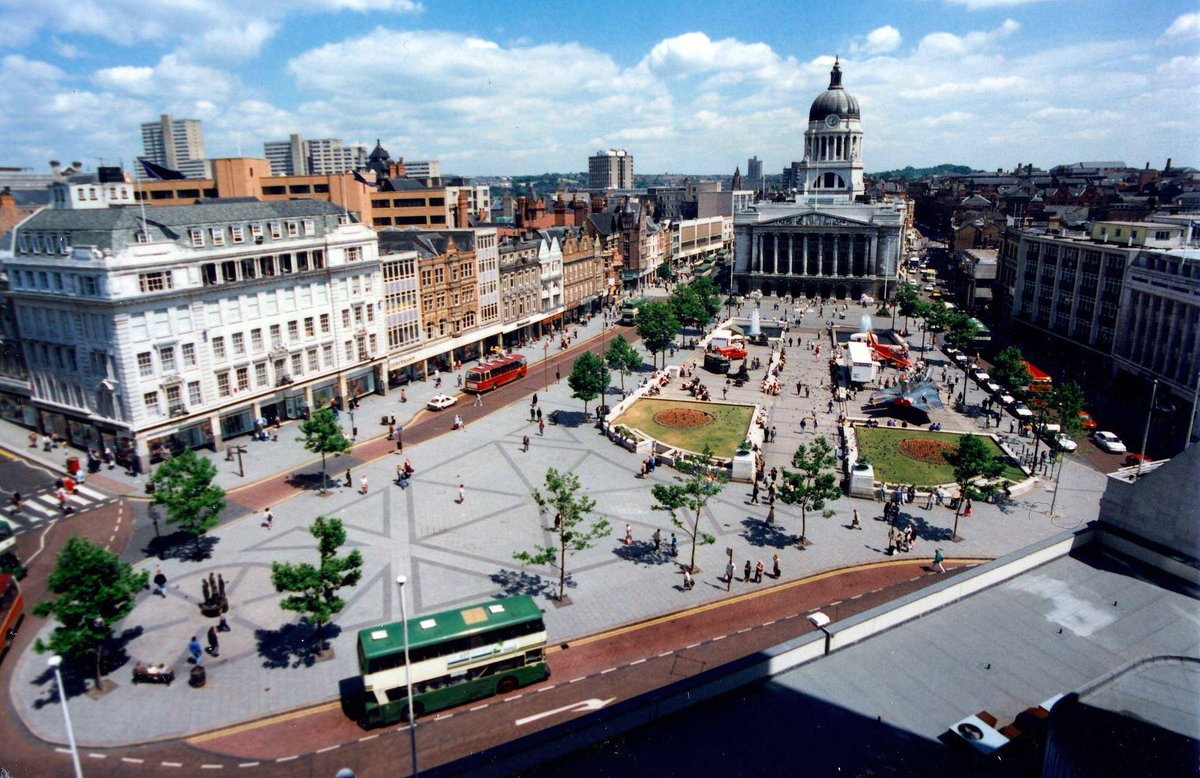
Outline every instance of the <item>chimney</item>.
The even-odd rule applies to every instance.
[[[467,228],[469,222],[468,218],[469,214],[468,196],[465,188],[460,188],[458,192],[456,225],[459,229],[463,229]]]
[[[1170,171],[1171,169],[1172,163],[1172,159],[1168,158],[1166,163],[1166,167],[1164,169],[1164,173]]]

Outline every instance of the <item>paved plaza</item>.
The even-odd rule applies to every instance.
[[[652,510],[651,485],[671,481],[674,471],[660,466],[645,481],[637,477],[642,458],[610,442],[591,424],[548,425],[540,436],[526,401],[491,410],[485,418],[404,450],[417,472],[406,490],[394,484],[395,455],[355,465],[354,488],[336,487],[328,497],[307,489],[273,505],[274,529],[263,527],[261,513],[234,508],[229,515],[245,514],[214,531],[211,559],[199,562],[170,558],[160,563],[170,580],[166,599],[146,593],[128,619],[125,648],[132,661],[167,662],[181,678],[172,687],[130,684],[128,665],[111,676],[118,688],[99,698],[74,696],[71,711],[80,744],[96,747],[141,742],[204,731],[339,698],[339,689],[356,677],[355,631],[401,617],[395,576],[409,576],[410,613],[431,611],[503,594],[531,593],[542,603],[553,643],[728,597],[721,575],[729,548],[739,571],[746,560],[769,562],[779,552],[783,577],[763,584],[732,582],[734,593],[883,559],[888,535],[876,501],[843,498],[834,503],[834,518],[809,517],[810,548],[798,549],[799,516],[781,503],[774,528],[763,523],[768,506],[749,504],[749,485],[729,484],[703,514],[703,530],[717,536],[716,544],[699,548],[695,590],[685,593],[677,561],[652,548],[655,528],[669,539],[672,528],[666,514]],[[979,505],[960,526],[963,543],[948,542],[954,512],[917,503],[903,510],[918,527],[914,557],[930,557],[939,545],[949,557],[996,557],[1096,517],[1105,476],[1070,460],[1063,469],[1056,519],[1047,518],[1050,496],[1043,483],[1006,505]],[[269,579],[271,561],[316,561],[315,542],[305,529],[316,515],[339,516],[365,560],[363,581],[347,595],[348,605],[329,632],[335,655],[328,661],[312,661],[312,633],[290,612],[281,610]],[[612,535],[568,561],[568,606],[556,606],[557,571],[521,568],[512,554],[549,541],[548,518],[539,517],[530,495],[549,467],[574,472],[613,526]],[[802,434],[797,421],[816,411],[819,434],[832,436],[839,407],[828,412],[828,337],[820,359],[799,343],[789,349],[781,396],[763,396],[757,375],[728,400],[765,404],[778,437],[764,451],[768,468],[787,464],[796,445],[815,437],[811,423]],[[9,692],[24,722],[41,738],[58,741],[62,725],[44,658],[28,653],[20,656]],[[220,657],[204,657],[209,683],[199,691],[186,686],[186,643],[214,623],[200,615],[201,579],[213,572],[227,581],[232,632],[221,633]],[[313,462],[285,425],[278,442],[250,443],[244,480],[222,460],[218,481],[228,489]],[[380,415],[414,410],[433,389],[428,383],[410,386],[408,406],[398,408],[398,392],[364,401],[358,413],[360,436],[382,434]],[[583,411],[562,379],[545,390],[535,362],[524,382],[543,410]],[[816,338],[827,316],[814,309],[784,337]],[[689,364],[700,355],[685,348],[669,361]],[[853,507],[863,516],[863,531],[847,529]],[[580,342],[600,333],[599,319],[580,331]],[[689,555],[686,536],[679,532],[679,560]],[[622,543],[625,523],[632,524],[634,544]],[[369,476],[368,494],[358,492],[359,475]],[[795,394],[797,380],[811,389],[807,398]],[[126,477],[115,471],[101,474],[119,484]],[[763,316],[774,316],[773,302],[763,301]],[[957,416],[954,430],[975,422]],[[533,441],[528,453],[521,450],[525,434]],[[721,383],[705,378],[719,398]],[[459,483],[466,489],[465,501],[457,502]],[[139,563],[152,572],[157,559]]]

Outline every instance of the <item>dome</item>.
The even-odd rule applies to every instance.
[[[830,75],[830,84],[827,90],[816,98],[810,107],[809,122],[820,121],[832,113],[844,118],[860,119],[858,100],[844,90],[841,84],[841,69],[836,59]]]

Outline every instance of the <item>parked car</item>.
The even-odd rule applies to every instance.
[[[434,396],[428,401],[427,406],[430,410],[441,410],[452,406],[458,401],[456,397],[443,394],[439,394]]]
[[[1094,430],[1098,427],[1097,423],[1086,410],[1082,410],[1078,412],[1078,417],[1082,428],[1086,430]]]
[[[1125,445],[1116,434],[1106,431],[1097,431],[1092,433],[1091,437],[1098,447],[1110,453],[1125,453],[1127,449]]]
[[[1015,402],[1012,407],[1012,411],[1018,418],[1025,419],[1033,417],[1033,413],[1023,402]]]
[[[973,373],[976,382],[982,385],[988,383],[991,379],[990,375],[984,369],[976,369]]]
[[[1011,394],[1003,393],[999,395],[998,399],[1001,404],[1006,407],[1013,405],[1017,401]]]
[[[1149,463],[1154,461],[1149,457],[1136,453],[1128,453],[1124,459],[1123,462],[1125,466],[1130,467],[1136,466],[1140,463]]]
[[[1059,433],[1053,440],[1054,445],[1061,450],[1069,452],[1073,452],[1078,448],[1077,443],[1064,433]]]

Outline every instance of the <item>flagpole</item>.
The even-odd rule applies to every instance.
[[[146,242],[149,243],[150,239],[146,222],[145,207],[143,194],[140,188],[140,177],[135,174],[135,187],[140,208],[142,227],[142,232],[145,237]]]

